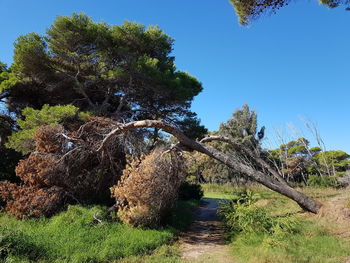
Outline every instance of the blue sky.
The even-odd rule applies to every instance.
[[[302,128],[301,116],[317,123],[322,137],[328,149],[342,149],[350,153],[350,120],[349,116],[350,94],[349,82],[350,58],[350,13],[341,8],[331,10],[319,5],[316,0],[304,1],[296,1],[272,16],[264,16],[249,27],[240,26],[228,0],[175,0],[108,0],[92,1],[88,0],[58,1],[54,4],[44,0],[0,0],[0,60],[8,64],[12,63],[13,43],[19,35],[31,32],[44,33],[46,28],[50,26],[57,15],[69,15],[73,12],[84,12],[96,21],[102,20],[110,24],[121,24],[125,20],[135,21],[147,25],[158,25],[168,34],[175,39],[174,52],[178,69],[186,71],[195,76],[203,83],[204,90],[195,100],[192,108],[211,131],[217,129],[220,123],[228,119],[233,111],[245,103],[258,112],[259,126],[266,125],[267,135],[273,143],[276,129],[284,130],[285,139],[293,137],[286,127],[287,122]]]

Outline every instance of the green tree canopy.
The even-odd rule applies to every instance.
[[[288,5],[293,0],[230,0],[238,16],[239,22],[240,24],[245,25],[249,24],[253,20],[257,18],[261,15],[265,13],[275,13],[281,8]],[[350,0],[319,0],[320,3],[330,8],[334,8],[343,5],[350,5]]]
[[[319,147],[309,147],[309,141],[302,137],[282,145],[278,148],[273,150],[269,150],[267,158],[271,162],[280,170],[283,175],[283,177],[289,181],[309,183],[310,177],[313,185],[322,184],[322,179],[317,177],[332,177],[335,183],[337,177],[344,175],[346,170],[350,168],[350,155],[343,151],[339,150],[324,151]]]
[[[236,110],[232,113],[232,117],[225,122],[221,124],[219,130],[209,134],[214,136],[218,135],[227,137],[233,140],[241,142],[248,147],[255,150],[260,147],[259,142],[255,137],[257,130],[257,115],[255,111],[251,110],[249,106],[246,104],[241,108]],[[224,183],[233,182],[238,183],[243,179],[242,176],[232,169],[221,163],[211,158],[205,157],[207,156],[201,157],[196,154],[194,164],[195,170],[200,172],[204,179],[209,182],[220,183]],[[228,154],[233,155],[237,158],[241,158],[245,162],[250,161],[229,144],[216,141],[212,141],[210,145]]]
[[[247,104],[242,106],[242,109],[239,109],[232,113],[232,117],[224,123],[221,123],[218,133],[221,135],[229,137],[231,139],[238,140],[245,143],[249,146],[256,146],[257,142],[255,137],[257,130],[257,115],[255,111],[251,110]]]
[[[331,151],[320,152],[316,154],[312,157],[316,160],[320,167],[321,171],[325,174],[327,174],[327,170],[329,169],[331,170],[331,174],[336,175],[342,175],[344,174],[346,170],[350,168],[350,155],[345,152],[341,150],[329,150]]]
[[[193,116],[189,109],[193,98],[202,91],[202,84],[188,73],[176,70],[174,59],[171,55],[174,40],[156,26],[145,27],[137,23],[126,22],[122,25],[111,26],[101,22],[96,23],[84,14],[75,14],[71,16],[61,16],[57,18],[44,36],[34,33],[20,36],[15,43],[14,62],[10,71],[6,71],[6,76],[2,76],[0,94],[6,96],[9,110],[19,115],[24,107],[32,107],[39,110],[44,104],[53,105],[62,105],[71,104],[83,110],[93,111],[101,115],[118,115],[124,119],[133,120],[149,118],[156,119],[165,119],[176,122],[186,117]]]

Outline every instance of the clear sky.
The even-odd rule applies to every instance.
[[[265,125],[267,129],[267,136],[273,141],[275,130],[284,128],[288,122],[302,128],[301,115],[316,122],[328,149],[342,149],[350,153],[350,73],[350,13],[341,8],[331,10],[319,5],[316,0],[300,0],[279,11],[276,15],[263,17],[248,27],[240,26],[228,0],[101,0],[97,1],[85,0],[62,0],[58,1],[30,0],[0,0],[0,60],[10,65],[12,61],[13,43],[19,35],[31,32],[44,33],[46,28],[51,25],[57,15],[70,15],[74,12],[83,12],[97,21],[102,20],[110,24],[121,24],[125,20],[135,21],[147,25],[158,25],[168,34],[175,39],[174,54],[178,69],[186,71],[195,76],[203,83],[204,90],[195,100],[192,108],[211,131],[217,129],[220,123],[228,119],[233,111],[245,103],[257,111],[260,126]]]

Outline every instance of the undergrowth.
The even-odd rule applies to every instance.
[[[240,188],[231,193],[232,199],[222,202],[219,208],[219,214],[231,235],[232,255],[236,258],[237,262],[252,263],[329,263],[344,262],[345,258],[350,257],[350,240],[333,235],[330,230],[331,226],[322,224],[314,217],[310,217],[308,213],[303,213],[299,207],[294,202],[271,191],[266,190],[262,188],[256,188],[252,191]],[[324,194],[324,198],[329,198],[327,190]],[[306,190],[315,194],[314,190]],[[323,195],[319,191],[317,195]]]
[[[195,201],[179,202],[174,214],[169,220],[169,225],[163,227],[159,229],[148,229],[134,228],[115,221],[107,213],[107,208],[99,206],[90,207],[74,206],[69,206],[67,211],[61,213],[49,219],[38,219],[18,220],[6,214],[0,214],[0,262],[75,262],[79,263],[90,262],[113,262],[118,259],[134,257],[136,261],[140,257],[147,254],[160,247],[171,242],[177,232],[185,228],[191,220],[191,211],[199,203]],[[167,258],[165,255],[161,258]]]

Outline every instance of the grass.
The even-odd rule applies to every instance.
[[[90,262],[113,262],[125,258],[132,258],[136,261],[158,248],[170,243],[178,232],[186,227],[191,220],[191,211],[199,204],[195,200],[185,202],[179,202],[173,215],[169,220],[169,225],[159,229],[144,229],[131,227],[111,219],[106,213],[107,207],[94,206],[89,208],[80,206],[69,206],[67,211],[61,213],[49,219],[38,219],[18,220],[4,213],[0,214],[0,262],[75,262],[79,263]],[[153,255],[153,258],[158,258],[158,263],[162,259],[175,258],[175,253],[166,253],[170,249],[164,248]],[[101,220],[101,223],[95,222],[94,216]],[[148,260],[153,261],[150,255]]]
[[[281,237],[271,237],[262,233],[242,233],[236,236],[232,241],[232,249],[239,262],[254,263],[268,263],[290,263],[294,262],[303,263],[332,263],[343,262],[346,257],[350,256],[349,248],[350,250],[349,242],[345,242],[341,239],[323,230],[320,226],[309,221],[301,221],[300,228],[300,232],[294,234]]]
[[[297,230],[294,234],[286,233],[279,233],[275,234],[258,232],[258,231],[231,233],[231,246],[232,256],[238,262],[249,263],[329,263],[344,262],[346,258],[350,258],[350,238],[334,234],[334,222],[331,222],[309,213],[304,213],[301,209],[295,202],[264,187],[256,186],[248,188],[259,194],[260,198],[255,204],[258,208],[265,209],[269,215],[275,218],[283,218],[288,216],[293,218],[298,221]],[[347,190],[330,189],[304,188],[299,190],[310,196],[318,199],[322,201],[330,201],[344,193]],[[205,197],[219,198],[223,198],[235,196],[235,192],[242,189],[241,187],[223,186],[221,191],[219,185],[207,185],[203,187],[205,190]]]

